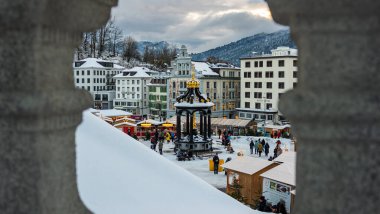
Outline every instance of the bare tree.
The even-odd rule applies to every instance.
[[[140,55],[138,51],[138,44],[136,40],[130,36],[128,36],[128,37],[124,39],[123,48],[123,58],[127,60],[127,62],[130,62],[132,58],[133,59],[140,59]]]

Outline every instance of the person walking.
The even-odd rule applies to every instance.
[[[261,157],[261,154],[263,150],[263,145],[260,143],[259,142],[258,149],[259,157]]]
[[[252,139],[249,145],[250,147],[250,153],[252,156],[254,147],[254,143],[253,139]]]
[[[221,129],[218,129],[218,136],[220,140],[220,138],[222,133]]]
[[[159,149],[160,156],[161,154],[162,156],[163,146],[163,141],[160,141],[158,145]]]
[[[219,160],[219,159],[217,152],[213,158],[214,168],[214,174],[218,174]]]
[[[270,147],[268,142],[267,141],[264,147],[265,156],[267,157],[268,156]]]
[[[260,143],[260,139],[256,141],[254,147],[255,145],[255,154],[259,153],[258,152],[258,146]]]
[[[171,141],[174,142],[175,135],[174,132],[170,132],[171,134]]]
[[[171,135],[169,132],[170,131],[166,132],[165,136],[167,143],[170,143]]]

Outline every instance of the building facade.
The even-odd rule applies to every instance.
[[[186,83],[191,77],[192,66],[194,66],[196,78],[200,81],[200,89],[215,105],[212,109],[212,117],[219,117],[234,118],[236,115],[236,108],[240,106],[240,69],[226,64],[218,64],[214,65],[204,62],[198,62],[192,61],[190,56],[188,55],[186,47],[182,46],[179,54],[176,59],[171,62],[171,75],[167,85],[168,97],[168,107],[167,114],[169,118],[175,115],[175,109],[174,105],[176,101],[176,98],[186,92]]]
[[[93,58],[86,58],[86,59],[75,61],[73,66],[74,78],[74,82],[76,87],[89,91],[92,96],[94,101],[93,106],[95,108],[102,109],[106,109],[113,108],[112,100],[114,99],[115,93],[115,82],[113,78],[117,74],[121,73],[124,67],[118,65],[111,61]]]
[[[207,95],[215,105],[213,108],[213,116],[226,118],[233,119],[237,116],[236,108],[240,108],[240,69],[229,65],[223,64],[218,64],[211,67],[212,70],[220,76],[204,76],[199,78],[201,82],[201,88]]]
[[[148,85],[149,95],[149,105],[150,117],[155,120],[162,121],[166,119],[167,119],[167,105],[168,101],[167,96],[168,95],[167,90],[167,86],[169,78],[169,75],[159,75],[157,76],[153,76],[153,77]]]
[[[144,67],[135,67],[131,69],[125,69],[119,74],[113,77],[116,81],[116,97],[114,100],[114,108],[127,111],[133,114],[145,117],[149,114],[148,100],[148,83],[150,83],[152,76],[158,73],[157,71],[154,71]]]
[[[278,111],[278,102],[283,93],[296,87],[297,81],[297,50],[286,47],[279,47],[276,49],[271,51],[271,54],[258,55],[241,59],[241,101],[240,108],[238,108],[240,118],[245,119],[253,119],[270,120],[276,123],[281,115]]]

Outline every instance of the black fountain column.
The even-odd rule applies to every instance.
[[[190,132],[190,123],[189,118],[190,120],[189,116],[189,112],[186,112],[186,134],[188,135]]]
[[[200,120],[199,118],[200,126],[200,130],[199,128],[200,132],[200,135],[202,135],[204,131],[203,128],[203,113],[204,112],[200,111]]]
[[[181,138],[181,114],[183,114],[177,111],[176,116],[177,114],[177,121],[176,126],[177,126],[176,128],[178,143]]]
[[[208,117],[208,121],[207,126],[208,124],[207,128],[208,126],[208,137],[211,138],[212,131],[211,128],[211,112],[210,109],[207,113]]]
[[[194,142],[193,137],[194,132],[193,127],[193,121],[194,123],[193,118],[194,120],[193,115],[195,113],[192,113],[190,117],[190,121],[189,128],[190,128],[189,131],[190,143],[193,143]]]
[[[208,127],[207,120],[207,115],[206,113],[203,117],[204,122],[203,133],[204,139],[206,142],[207,138],[207,125]]]

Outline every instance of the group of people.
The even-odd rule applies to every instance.
[[[260,158],[261,156],[261,155],[264,151],[265,157],[268,157],[270,149],[270,147],[269,143],[264,140],[266,139],[259,139],[255,141],[253,139],[251,140],[249,145],[250,147],[250,153],[252,156],[253,152],[254,152],[259,155]],[[279,156],[282,152],[281,145],[280,147],[281,141],[279,140],[277,140],[276,145],[273,151],[274,155],[274,156],[270,158],[273,159]]]
[[[265,139],[259,139],[255,141],[252,139],[249,145],[250,145],[250,153],[252,156],[253,152],[253,151],[261,157],[261,155],[264,151],[266,157],[268,156],[270,147],[269,143],[264,140]]]
[[[276,205],[271,205],[273,204],[268,203],[264,196],[261,196],[259,200],[259,202],[257,206],[257,210],[264,212],[278,213],[283,214],[287,214],[286,208],[285,206],[285,202],[283,201],[278,202]]]
[[[227,132],[226,130],[223,130],[223,133],[221,129],[218,130],[218,135],[219,139],[222,139],[222,145],[224,145],[226,149],[227,152],[231,154],[234,153],[234,150],[232,146],[231,145],[232,132],[231,131]]]
[[[280,138],[289,138],[290,136],[288,132],[284,130],[273,130],[271,133],[271,138],[275,138],[273,139]]]
[[[158,131],[157,128],[150,140],[151,142],[151,149],[152,149],[156,151],[157,144],[158,146],[159,152],[162,156],[163,144],[165,140],[169,143],[174,141],[175,136],[174,132],[171,132],[166,130],[162,130]]]

